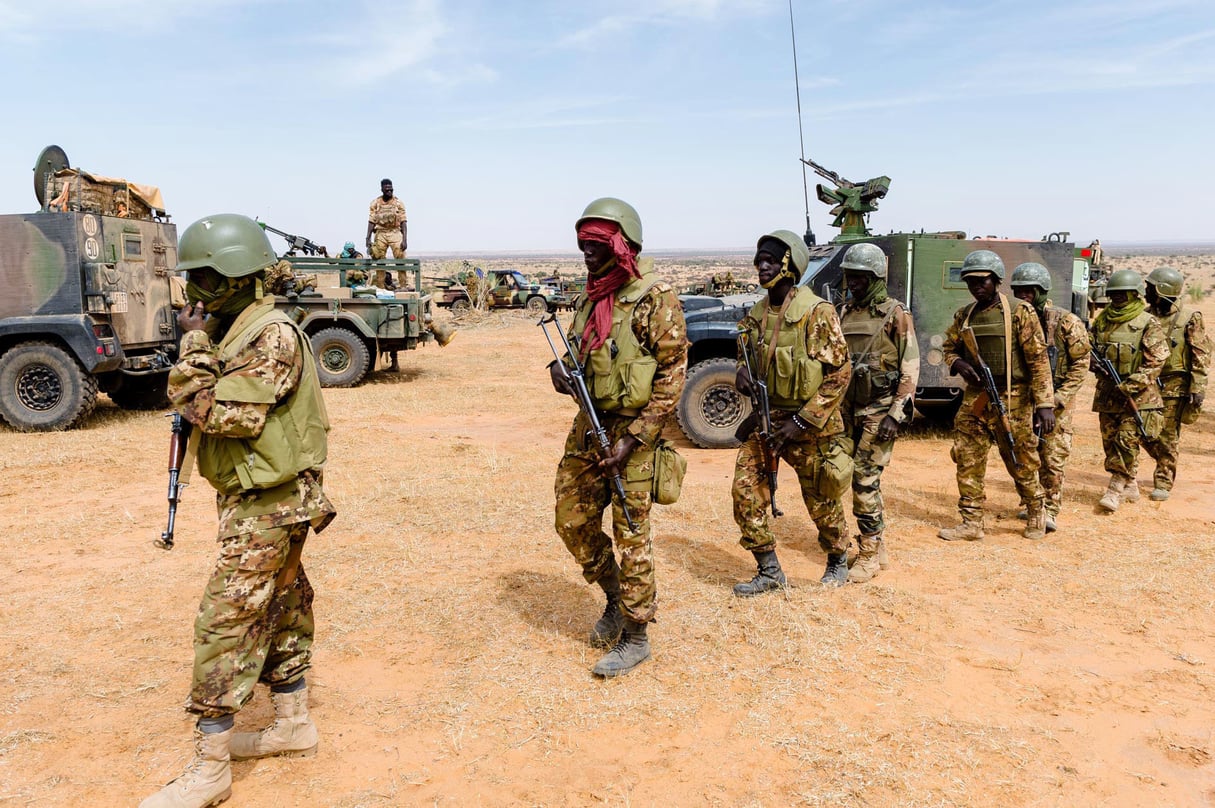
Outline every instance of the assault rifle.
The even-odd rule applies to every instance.
[[[775,499],[779,466],[779,456],[775,449],[775,442],[772,431],[770,401],[766,381],[757,374],[758,360],[754,355],[754,350],[750,340],[748,331],[740,330],[737,334],[737,343],[750,379],[752,410],[756,419],[764,469],[767,476],[770,496],[770,503],[773,516],[778,517],[784,514],[777,507]]]
[[[285,255],[291,256],[296,254],[297,250],[302,251],[304,255],[317,255],[328,257],[327,248],[317,244],[305,237],[290,234],[275,228],[261,221],[256,222],[264,230],[280,236],[288,243],[288,249]]]
[[[585,373],[555,313],[551,313],[541,318],[537,324],[541,327],[565,380],[573,391],[573,396],[586,416],[591,427],[587,434],[593,435],[599,448],[600,458],[607,458],[611,453],[611,441],[600,421],[585,381]],[[611,477],[612,488],[619,500],[622,512],[630,531],[637,532],[637,527],[628,510],[622,476],[618,473]],[[564,362],[549,332],[547,323],[553,323],[564,345],[567,354],[573,367],[568,367]]]
[[[1019,464],[1007,408],[1002,399],[990,368],[981,357],[973,328],[966,326],[959,331],[967,349],[974,361],[974,367],[983,384],[984,390],[974,403],[974,411],[976,415],[989,406],[994,407],[1000,423],[1000,428],[1009,458],[1014,465]]]
[[[1121,391],[1121,385],[1123,381],[1112,361],[1099,353],[1095,345],[1091,350],[1090,355],[1099,373],[1105,376]],[[1138,431],[1142,437],[1147,438],[1145,423],[1134,399],[1130,394],[1122,393],[1124,398],[1132,413]]]
[[[167,527],[155,544],[162,549],[171,550],[174,545],[175,518],[181,491],[187,484],[180,481],[180,473],[185,459],[188,443],[192,430],[192,424],[178,413],[173,413],[169,449],[169,482],[167,498],[169,503]]]

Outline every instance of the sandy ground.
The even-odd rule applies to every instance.
[[[1215,806],[1215,624],[1211,619],[1215,573],[1215,415],[1186,428],[1178,489],[1165,504],[1143,500],[1106,517],[1094,510],[1105,481],[1094,415],[1080,414],[1059,532],[1036,544],[1021,538],[1013,486],[996,461],[990,471],[987,541],[955,547],[935,538],[937,527],[954,523],[956,495],[947,432],[920,426],[898,444],[885,484],[893,567],[870,584],[825,591],[816,583],[825,562],[787,469],[782,473],[781,555],[794,587],[785,593],[739,602],[729,587],[752,574],[752,560],[738,545],[728,497],[734,452],[697,450],[679,440],[690,466],[682,500],[654,516],[661,605],[652,661],[618,681],[596,681],[585,633],[602,608],[597,589],[586,586],[551,528],[552,476],[574,404],[552,393],[544,371],[549,349],[532,321],[504,312],[467,325],[449,347],[404,353],[399,377],[378,373],[358,389],[325,391],[334,421],[326,486],[341,513],[329,530],[309,541],[304,561],[317,592],[318,639],[310,683],[322,744],[316,758],[235,763],[232,806],[538,805]],[[105,402],[82,430],[51,434],[0,433],[0,703],[0,805],[131,805],[177,774],[189,756],[189,723],[180,707],[189,686],[192,618],[215,552],[213,498],[204,484],[187,488],[172,553],[152,546],[163,526],[167,421],[160,413],[126,413]],[[261,689],[237,719],[238,729],[259,726],[271,713]],[[1139,478],[1150,489],[1150,459]]]

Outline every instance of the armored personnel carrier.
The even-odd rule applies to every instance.
[[[168,371],[176,355],[178,335],[171,300],[184,301],[184,283],[172,274],[177,262],[177,234],[166,213],[159,189],[72,168],[64,151],[56,145],[43,149],[34,166],[34,192],[40,208],[34,213],[0,215],[0,419],[20,431],[63,430],[80,424],[94,409],[99,389],[123,408],[146,409],[168,406],[165,394]]]

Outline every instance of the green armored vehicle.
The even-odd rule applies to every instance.
[[[64,150],[52,145],[41,152],[34,167],[34,190],[41,209],[33,213],[0,215],[0,418],[14,428],[27,431],[63,430],[80,424],[95,407],[99,389],[124,409],[145,409],[166,406],[167,373],[176,356],[178,337],[172,301],[184,302],[184,284],[172,273],[177,262],[177,233],[166,212],[158,189],[71,168]]]
[[[1052,278],[1052,303],[1087,318],[1089,260],[1065,240],[1067,233],[1053,233],[1037,241],[990,237],[968,238],[959,231],[871,234],[865,220],[888,190],[890,179],[885,176],[854,184],[808,160],[808,164],[837,187],[817,186],[819,199],[830,204],[840,234],[828,244],[810,246],[810,263],[800,283],[842,308],[844,289],[841,265],[846,248],[858,242],[875,243],[889,258],[888,294],[904,303],[913,314],[922,362],[915,402],[920,411],[954,412],[960,400],[965,383],[944,364],[943,338],[956,310],[972,300],[959,273],[964,257],[973,250],[988,249],[998,253],[1009,272],[1020,263],[1037,262],[1049,268]],[[759,298],[758,293],[719,297],[681,295],[690,345],[687,382],[676,411],[680,426],[691,441],[704,449],[736,446],[735,429],[750,412],[750,402],[733,388],[736,368],[735,325]],[[1012,295],[1006,281],[1002,293]]]

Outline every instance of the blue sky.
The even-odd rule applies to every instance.
[[[287,2],[283,0],[59,0],[54,5],[0,0],[0,61],[5,81],[6,124],[0,142],[0,212],[34,210],[30,167],[42,146],[59,143],[76,166],[158,186],[179,225],[220,210],[244,213],[330,245],[363,240],[367,206],[383,176],[391,177],[409,212],[411,253],[574,250],[572,223],[589,199],[622,196],[641,211],[648,249],[747,249],[761,232],[781,227],[801,231],[805,222],[788,5],[782,0],[623,0],[616,2]],[[1215,5],[1208,0],[1094,0],[1087,2],[794,1],[806,153],[849,179],[892,176],[891,192],[870,221],[875,230],[962,229],[971,234],[1034,238],[1063,229],[1082,242],[1212,240],[1215,194]],[[811,173],[811,222],[821,241],[831,235],[826,207],[815,200]]]

